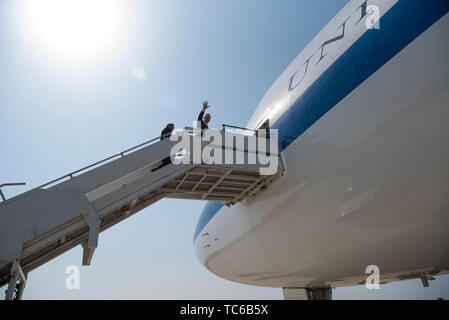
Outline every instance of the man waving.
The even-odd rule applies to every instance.
[[[203,102],[203,108],[201,112],[199,113],[198,120],[199,121],[201,122],[201,130],[208,129],[208,123],[209,123],[211,119],[211,116],[208,112],[205,116],[204,113],[207,108],[209,108],[208,103],[208,101],[204,101],[206,102]]]

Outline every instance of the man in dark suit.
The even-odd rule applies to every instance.
[[[169,137],[174,129],[174,124],[172,123],[168,123],[166,127],[162,130],[161,135],[160,141],[167,137]]]
[[[201,130],[208,129],[208,123],[209,123],[211,119],[211,116],[208,112],[205,116],[204,113],[207,108],[209,108],[208,104],[208,100],[203,103],[203,108],[198,117],[198,121],[202,122],[201,123]]]
[[[174,129],[174,124],[172,123],[168,123],[166,127],[162,130],[160,138],[161,141],[166,138],[170,136]],[[153,172],[171,163],[171,161],[170,157],[165,157],[167,158],[162,159],[162,164],[159,166],[151,170]]]

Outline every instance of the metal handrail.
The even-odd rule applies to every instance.
[[[243,130],[250,131],[257,133],[257,132],[262,129],[253,129],[242,127],[230,125],[224,124],[222,124],[223,130],[221,131],[225,131],[226,127],[230,128],[239,129]],[[269,137],[265,137],[268,139],[271,139],[272,133],[269,133]],[[265,130],[269,132],[270,132],[269,129],[263,129]]]
[[[22,182],[20,183],[9,183],[1,184],[0,187],[1,188],[5,186],[13,186],[26,185],[26,183]]]
[[[171,134],[166,134],[168,135],[160,136],[156,137],[146,142],[140,144],[136,146],[125,150],[102,160],[94,163],[90,165],[77,170],[58,178],[37,187],[31,190],[42,188],[67,178],[71,178],[72,179],[74,175],[79,173],[110,160],[115,158],[119,156],[122,157],[127,153],[141,147],[149,144],[155,141],[160,139],[162,137],[166,137]],[[257,131],[257,130],[240,127],[228,125],[223,124],[223,131],[227,127],[246,130],[253,131]],[[188,127],[184,128],[187,129]]]
[[[146,142],[140,144],[136,146],[125,150],[121,152],[97,162],[88,166],[87,166],[58,178],[37,187],[34,189],[43,188],[54,183],[60,181],[69,177],[72,178],[76,174],[86,170],[100,164],[110,160],[119,156],[123,157],[125,154],[136,149],[149,144],[155,141],[160,139],[162,136],[158,136],[158,137],[152,139]]]
[[[26,185],[26,183],[22,182],[18,183],[9,183],[1,184],[0,187],[0,196],[4,202],[5,200],[6,202],[6,199],[1,190],[2,187],[7,186],[15,186]]]
[[[252,129],[241,127],[231,125],[223,124],[222,123],[223,130],[224,132],[226,127],[237,129],[240,129],[250,131],[256,132],[258,130]]]

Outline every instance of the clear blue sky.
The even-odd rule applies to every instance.
[[[25,181],[28,186],[4,189],[5,196],[10,197],[157,136],[167,122],[174,122],[177,128],[189,125],[196,118],[204,99],[210,100],[213,126],[218,128],[224,123],[244,126],[268,88],[305,46],[345,4],[348,0],[330,0],[174,1],[128,1],[127,19],[123,24],[123,36],[119,46],[94,62],[73,64],[45,52],[23,19],[22,3],[14,0],[1,0],[0,8],[0,183]],[[219,278],[207,271],[195,258],[192,245],[193,231],[204,203],[199,201],[163,200],[101,234],[91,267],[81,268],[81,288],[78,292],[65,289],[66,265],[81,265],[82,249],[78,247],[30,273],[24,299],[131,298],[146,299],[282,299],[281,290],[240,285]],[[438,297],[449,298],[449,277],[442,277],[425,290],[418,280],[386,285],[377,291],[369,291],[363,287],[337,289],[333,298],[391,299],[412,298],[434,299]]]

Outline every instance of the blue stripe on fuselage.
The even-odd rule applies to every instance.
[[[194,235],[194,240],[204,227],[212,218],[223,206],[224,205],[220,202],[212,201],[208,201],[205,206],[201,214],[198,222],[197,223]]]
[[[400,0],[390,10],[381,17],[379,30],[369,30],[358,40],[327,69],[298,99],[270,128],[279,129],[279,140],[281,151],[286,148],[325,114],[330,110],[414,40],[449,11],[449,0]],[[194,241],[204,227],[223,206],[220,202],[208,202],[202,212],[194,234]]]

